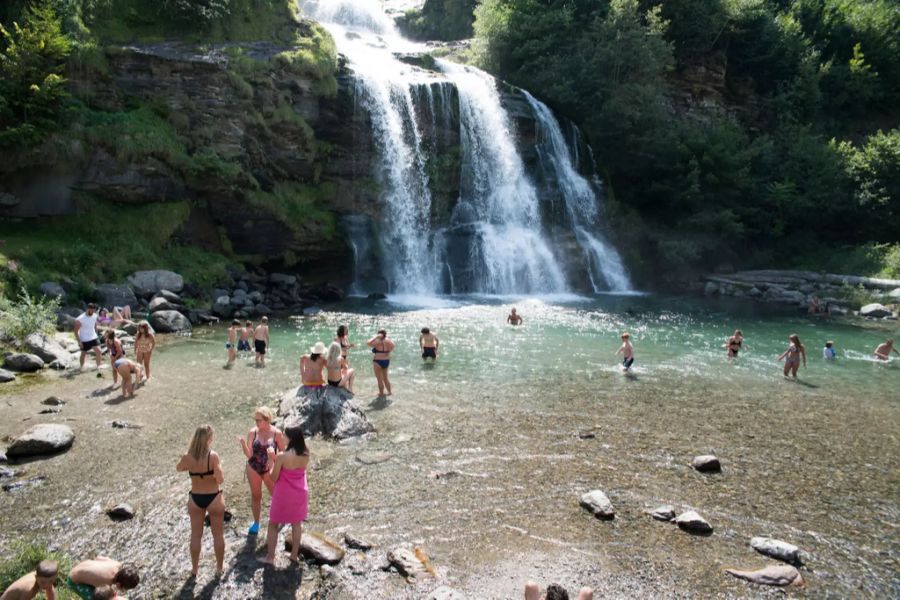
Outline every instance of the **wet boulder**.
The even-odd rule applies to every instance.
[[[40,371],[45,365],[44,361],[38,356],[34,354],[24,353],[7,353],[4,357],[4,367],[10,371],[30,373]]]
[[[25,338],[24,343],[24,347],[31,353],[39,357],[46,363],[51,363],[57,360],[64,368],[68,367],[71,357],[71,353],[57,341],[43,333],[32,333]]]
[[[752,571],[732,569],[726,569],[725,572],[735,577],[758,584],[783,587],[790,586],[794,586],[803,587],[805,583],[800,573],[795,567],[787,565],[773,565],[758,570]]]
[[[345,555],[344,549],[336,542],[328,538],[323,534],[315,532],[307,533],[305,531],[301,539],[300,554],[318,564],[334,565],[340,563],[343,559]],[[292,548],[291,540],[289,538],[285,540],[285,550],[290,552]]]
[[[70,427],[60,424],[40,424],[32,427],[14,440],[7,450],[7,455],[12,458],[26,457],[36,455],[51,454],[65,450],[71,447],[76,436]]]
[[[610,501],[604,492],[600,490],[593,490],[582,495],[580,501],[580,505],[585,508],[595,516],[600,519],[612,519],[615,515],[614,509]]]
[[[40,403],[47,406],[61,406],[66,404],[66,401],[55,396],[49,396]]]
[[[318,434],[340,440],[363,435],[375,431],[363,412],[353,404],[351,394],[342,388],[329,387],[310,390],[300,387],[288,391],[281,399],[278,412],[282,423],[300,423],[306,436],[312,436]]]
[[[793,564],[799,564],[801,560],[800,549],[794,545],[777,539],[766,537],[752,537],[750,544],[756,551],[773,558]]]
[[[161,310],[150,314],[150,325],[156,332],[165,333],[169,333],[192,332],[192,327],[190,322],[185,316],[178,312],[173,310]]]
[[[688,511],[676,517],[675,522],[681,529],[690,533],[702,535],[710,535],[713,531],[712,525],[695,511]]]
[[[165,270],[149,270],[133,272],[127,279],[129,283],[134,289],[135,293],[143,297],[151,296],[163,290],[167,290],[176,294],[180,292],[184,289],[184,281],[182,276],[174,272]]]
[[[692,460],[692,467],[699,472],[710,473],[721,472],[721,464],[718,458],[713,455],[703,455],[697,456]]]
[[[860,315],[865,317],[880,318],[891,316],[892,312],[886,307],[878,303],[871,303],[860,308],[859,313]]]

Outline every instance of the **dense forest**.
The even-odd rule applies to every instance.
[[[631,265],[646,273],[668,273],[734,267],[804,267],[900,276],[900,118],[900,9],[888,0],[482,0],[473,14],[475,38],[470,60],[504,80],[530,90],[581,126],[592,143],[598,165],[607,182],[609,219]],[[411,33],[444,29],[433,37],[444,38],[463,27],[457,14],[439,0],[427,0],[424,10],[403,20],[415,25]],[[434,25],[421,24],[431,14]]]
[[[629,266],[645,281],[711,270],[745,267],[796,267],[900,277],[900,11],[892,0],[493,0],[428,0],[422,9],[403,15],[398,22],[413,37],[451,39],[475,35],[465,59],[536,95],[580,126],[593,147],[598,170],[605,179],[607,220]],[[0,4],[0,151],[11,154],[40,145],[61,126],[79,125],[88,134],[97,115],[86,110],[67,90],[66,72],[104,69],[104,44],[139,39],[193,38],[199,41],[289,39],[291,11],[282,0],[17,0]],[[313,48],[296,62],[333,82],[334,57]],[[153,119],[152,107],[129,114]],[[165,147],[167,137],[150,140]]]

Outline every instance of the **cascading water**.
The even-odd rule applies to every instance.
[[[571,263],[571,248],[555,243],[544,225],[540,196],[528,175],[516,142],[515,131],[494,78],[476,69],[438,60],[440,74],[416,67],[397,59],[398,53],[421,53],[424,48],[400,37],[378,0],[310,0],[301,7],[328,28],[351,68],[357,102],[370,119],[379,158],[375,171],[383,209],[378,223],[374,225],[387,292],[396,294],[477,293],[501,294],[565,292],[569,288],[565,264]],[[595,191],[577,171],[556,120],[546,107],[527,95],[546,143],[542,144],[565,202],[568,216],[566,227],[586,257],[588,279],[595,290],[628,290],[629,284],[617,252],[595,235],[599,209]],[[433,175],[447,164],[434,158],[451,143],[446,137],[457,138],[458,195],[433,206]],[[358,277],[353,288],[366,291]]]
[[[539,158],[544,169],[553,172],[555,181],[564,200],[570,227],[574,230],[577,242],[584,252],[588,266],[588,272],[594,292],[609,290],[618,292],[631,291],[631,286],[620,257],[614,248],[592,232],[596,230],[600,216],[599,200],[594,185],[578,172],[576,158],[566,142],[558,121],[547,106],[523,89],[523,92],[535,116],[539,141],[537,146]]]

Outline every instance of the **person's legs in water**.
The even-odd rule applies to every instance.
[[[205,516],[206,510],[199,507],[190,499],[188,501],[188,510],[191,522],[190,553],[192,566],[191,571],[192,575],[196,576],[198,574],[199,560]]]
[[[384,396],[384,392],[383,371],[381,367],[377,363],[373,362],[373,369],[376,379],[378,386],[379,392],[379,396]]]
[[[277,548],[278,539],[278,535],[280,528],[280,524],[270,521],[267,530],[267,538],[266,542],[267,552],[266,557],[260,562],[275,566],[275,556]]]
[[[213,502],[208,506],[207,510],[210,520],[210,527],[213,538],[214,551],[217,565],[216,570],[216,575],[223,575],[223,570],[225,545],[224,534],[224,524],[225,504],[223,494],[219,494]]]
[[[299,554],[302,532],[302,521],[298,521],[291,524],[291,537],[292,545],[290,555],[289,557],[290,561],[295,563],[299,562]]]
[[[355,371],[353,368],[349,368],[342,374],[341,381],[338,387],[342,387],[346,389],[351,393],[353,393],[353,384],[355,377]]]

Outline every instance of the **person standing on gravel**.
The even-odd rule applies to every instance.
[[[100,342],[97,330],[98,315],[96,313],[96,305],[92,303],[87,305],[85,312],[78,316],[75,320],[74,331],[81,350],[80,357],[80,368],[84,367],[85,359],[88,351],[93,350],[95,357],[98,370],[98,378],[103,376],[99,371],[102,359],[100,347]]]

